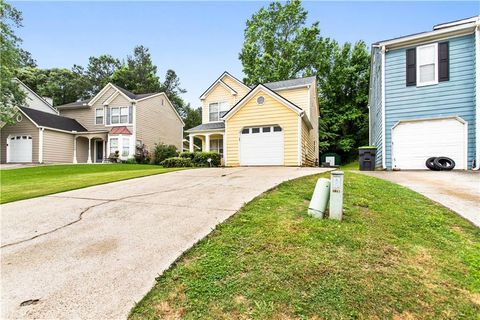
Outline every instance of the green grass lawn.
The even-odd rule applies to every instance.
[[[386,181],[346,171],[345,178],[345,205],[343,221],[317,220],[306,215],[307,206],[318,175],[287,182],[251,202],[181,257],[170,269],[157,279],[156,286],[135,306],[130,315],[131,319],[350,319],[480,319],[480,230],[445,208],[412,191]]]
[[[5,203],[70,190],[111,182],[173,171],[180,169],[163,168],[153,165],[127,164],[90,164],[88,165],[65,165],[43,166],[6,170],[0,170],[0,186],[1,192],[0,203]]]

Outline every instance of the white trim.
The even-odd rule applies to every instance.
[[[241,107],[249,101],[251,97],[261,90],[263,92],[268,95],[272,98],[283,104],[289,108],[293,111],[298,115],[301,115],[302,111],[303,111],[281,96],[272,91],[260,83],[256,88],[252,90],[238,103],[231,109],[228,112],[225,116],[220,119],[227,120],[233,116]]]
[[[105,107],[96,107],[94,113],[94,125],[104,125],[105,123]],[[102,123],[98,124],[96,120],[97,120],[97,110],[102,110],[103,115],[102,116]]]
[[[132,140],[133,142],[133,155],[135,155],[136,151],[137,132],[136,123],[136,104],[132,104],[132,138],[130,143],[132,146]]]
[[[87,105],[92,106],[99,100],[108,89],[112,88],[127,99],[127,101],[132,102],[133,100],[131,99],[126,95],[122,92],[115,86],[111,83],[109,83],[87,103]]]
[[[6,139],[6,163],[9,163],[10,161],[10,146],[9,142],[11,135],[12,134],[9,134]]]
[[[204,100],[209,93],[217,87],[217,85],[220,85],[225,89],[229,91],[231,95],[236,96],[237,94],[237,92],[220,79],[218,79],[215,83],[210,86],[200,98],[200,100]]]
[[[450,36],[467,34],[473,32],[475,25],[475,21],[462,24],[435,30],[430,32],[421,33],[381,42],[377,44],[378,46],[393,47],[393,46],[398,47],[406,46],[424,41],[434,41],[443,36],[449,33],[453,33]],[[477,18],[478,22],[478,16]]]
[[[44,138],[44,128],[39,128],[39,137],[38,154],[38,161],[39,163],[43,163],[43,156]]]
[[[17,108],[18,110],[19,111],[30,121],[38,128],[40,128],[40,126],[24,112],[19,108]]]
[[[305,87],[310,87],[311,85],[311,83],[307,83],[307,84],[298,85],[286,87],[275,89],[274,90],[275,92],[282,91],[291,90],[300,88]]]
[[[298,136],[297,141],[297,165],[300,166],[302,165],[302,121],[301,117],[298,117],[298,123],[297,132]]]
[[[116,91],[105,100],[103,103],[104,106],[108,106],[119,94],[119,91],[118,90]]]
[[[463,24],[467,23],[474,22],[478,21],[479,17],[477,16],[475,17],[469,18],[447,23],[439,24],[433,27],[433,30],[437,30],[445,28]]]
[[[400,124],[407,122],[417,122],[422,121],[439,120],[454,119],[458,121],[463,124],[464,124],[468,123],[462,118],[458,116],[440,116],[438,117],[428,117],[422,118],[406,119],[400,120],[395,123],[392,127],[392,129],[393,129]]]
[[[381,90],[382,122],[382,134],[381,132],[382,140],[382,168],[386,170],[386,122],[385,124],[386,119],[385,110],[386,110],[385,101],[386,103],[385,88],[385,83],[386,85],[385,76],[385,61],[386,61],[385,57],[386,49],[384,45],[381,49],[381,79],[382,77]]]
[[[224,142],[223,143],[223,150],[224,166],[227,166],[227,134],[226,136],[227,128],[227,124],[225,121],[225,125],[223,137]]]
[[[416,61],[417,59],[416,66],[416,87],[420,87],[438,84],[438,42],[434,43],[432,43],[424,45],[418,46],[416,48]],[[419,50],[420,50],[428,47],[433,47],[434,49],[434,80],[421,83],[420,79],[420,69],[421,65],[419,61]]]
[[[475,170],[480,170],[480,20],[477,20],[477,25],[475,33],[475,44],[476,64],[475,62],[476,68],[475,75],[476,83],[476,97],[475,101],[476,105],[476,114],[475,137],[476,153]]]
[[[216,79],[200,97],[200,100],[204,100],[210,91],[212,91],[220,81],[223,85],[227,87],[228,90],[233,91],[232,95],[236,96],[237,92],[234,89],[227,85],[222,79],[226,76],[228,75],[233,81],[249,90],[250,90],[250,88],[240,81],[225,71],[226,72],[223,72],[221,76]]]
[[[229,111],[231,107],[229,102],[227,101],[214,101],[208,103],[208,120],[210,120],[206,123],[217,123],[222,122],[221,118],[222,120],[221,112],[227,112]],[[210,121],[211,108],[209,107],[213,104],[217,104],[218,111],[217,109],[218,118],[219,120],[214,121]],[[227,104],[227,110],[221,111],[220,109],[220,105],[222,104]]]
[[[129,107],[131,106],[109,106],[110,121],[110,125],[104,125],[108,127],[113,126],[127,126],[133,124],[130,122]],[[121,122],[121,110],[122,108],[126,108],[127,110],[127,122]],[[118,114],[118,118],[119,122],[117,123],[113,123],[112,118],[113,115],[112,110],[114,109],[119,109]]]
[[[15,82],[16,81],[33,94],[38,98],[47,106],[51,109],[58,115],[59,115],[59,111],[49,103],[42,97],[40,96],[19,79],[18,78],[14,78]]]

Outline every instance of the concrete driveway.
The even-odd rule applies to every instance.
[[[1,318],[96,319],[125,318],[135,302],[140,300],[154,284],[155,278],[167,268],[186,250],[210,232],[219,223],[231,216],[245,203],[283,181],[326,171],[318,168],[233,168],[199,169],[169,173],[119,182],[1,205]]]
[[[464,171],[452,171],[448,172],[444,171],[376,171],[374,172],[360,172],[362,173],[388,180],[409,188],[449,208],[474,224],[480,227],[480,172]]]

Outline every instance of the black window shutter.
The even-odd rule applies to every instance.
[[[129,124],[132,124],[133,122],[133,108],[130,104],[129,109]]]
[[[416,48],[406,49],[406,85],[409,86],[415,86],[416,84]]]
[[[439,76],[438,78],[439,82],[445,81],[449,81],[449,44],[448,42],[438,43],[438,72]]]

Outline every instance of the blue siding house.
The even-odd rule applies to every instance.
[[[479,130],[480,76],[480,15],[472,18],[436,25],[431,31],[378,42],[372,45],[370,90],[369,95],[370,131],[370,144],[377,147],[376,167],[388,170],[426,169],[425,162],[431,156],[448,156],[456,162],[456,169],[478,169],[480,164]]]

